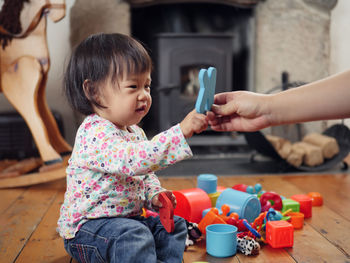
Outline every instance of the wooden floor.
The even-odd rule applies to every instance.
[[[229,258],[217,258],[207,255],[205,249],[205,241],[187,249],[184,255],[184,262],[188,263],[196,261],[219,262],[332,262],[350,262],[350,178],[348,174],[297,175],[283,175],[218,177],[218,185],[230,187],[238,183],[253,185],[257,183],[262,184],[264,190],[272,190],[286,197],[296,194],[305,193],[312,191],[320,192],[324,198],[324,205],[320,207],[313,207],[313,217],[306,220],[303,229],[294,232],[294,248],[274,249],[267,245],[262,248],[258,256],[251,257],[240,254]],[[70,262],[70,258],[65,252],[62,241],[55,230],[60,208],[65,190],[65,181],[61,179],[54,182],[28,187],[0,190],[0,263],[15,262],[47,262],[66,263]],[[178,178],[161,177],[161,181],[164,187],[175,190],[191,188],[196,186],[196,177]]]

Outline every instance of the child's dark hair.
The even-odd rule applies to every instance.
[[[140,74],[152,70],[152,61],[146,49],[136,40],[131,37],[125,35],[114,33],[116,34],[99,34],[91,35],[76,47],[71,57],[65,73],[64,82],[64,90],[68,101],[74,109],[85,115],[94,113],[92,105],[102,108],[105,106],[100,105],[96,99],[100,92],[98,89],[98,84],[104,81],[110,76],[113,82],[114,82],[126,75],[133,74]]]

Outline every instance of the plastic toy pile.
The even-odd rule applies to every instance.
[[[246,255],[258,255],[260,248],[260,244],[269,244],[272,248],[293,247],[294,229],[299,229],[303,228],[304,218],[312,217],[312,206],[322,205],[323,201],[322,197],[319,193],[313,192],[306,195],[296,195],[286,198],[274,192],[264,192],[260,184],[249,186],[242,184],[235,185],[230,188],[217,186],[217,177],[212,174],[200,174],[197,179],[197,188],[187,189],[173,192],[177,200],[177,205],[173,214],[183,217],[187,221],[188,233],[187,245],[192,245],[200,238],[201,234],[205,236],[207,253],[216,257],[227,257],[235,255],[237,250]],[[198,76],[200,87],[195,107],[197,112],[204,113],[210,109],[214,100],[217,70],[213,66],[206,69],[201,69]],[[164,225],[168,224],[166,218],[164,218]]]
[[[248,255],[256,255],[258,254],[262,244],[267,244],[274,248],[293,247],[293,242],[294,230],[303,229],[304,219],[312,217],[312,206],[319,206],[323,204],[322,195],[316,192],[312,192],[305,194],[294,195],[287,198],[280,195],[274,192],[265,192],[260,184],[256,184],[254,187],[242,184],[238,184],[228,188],[217,186],[217,177],[212,174],[202,174],[197,177],[197,188],[187,189],[173,192],[177,199],[177,206],[174,211],[174,214],[182,217],[188,221],[189,232],[187,245],[193,245],[200,237],[199,231],[206,240],[206,245],[207,253],[216,257],[224,257],[233,256],[238,251],[243,254]]]

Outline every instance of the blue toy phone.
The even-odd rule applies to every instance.
[[[200,87],[195,106],[196,111],[203,114],[211,109],[212,103],[213,105],[214,100],[216,81],[216,68],[212,67],[209,67],[207,71],[207,69],[201,69],[199,73],[199,79]]]

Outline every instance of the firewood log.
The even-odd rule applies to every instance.
[[[310,133],[303,138],[303,141],[312,144],[321,148],[322,150],[323,157],[328,159],[333,157],[337,154],[339,153],[339,146],[335,138],[321,134],[317,133]]]
[[[286,140],[285,140],[280,149],[278,152],[280,156],[284,159],[286,159],[290,154],[292,150],[292,143],[290,141]]]
[[[290,153],[291,151],[291,145],[292,145],[290,141],[286,139],[282,138],[278,136],[270,135],[266,135],[267,140],[268,140],[280,156],[285,160]]]
[[[284,139],[278,136],[271,135],[267,134],[266,136],[265,134],[266,139],[270,142],[275,149],[275,150],[279,150],[280,149]]]
[[[305,150],[297,146],[296,147],[292,145],[291,148],[289,155],[286,157],[286,161],[290,164],[296,167],[298,167],[302,165],[305,154]]]
[[[312,144],[305,142],[297,142],[293,144],[292,148],[299,148],[305,151],[305,156],[304,154],[303,162],[304,164],[312,167],[315,166],[322,164],[324,160],[321,148]]]

